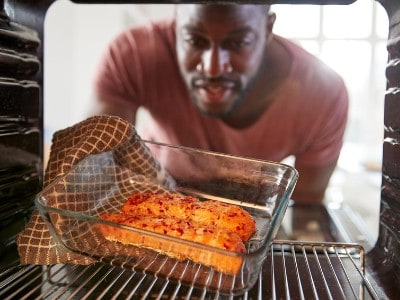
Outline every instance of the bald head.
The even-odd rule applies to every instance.
[[[252,13],[248,17],[264,17],[269,15],[270,9],[270,5],[264,4],[245,4],[223,3],[208,3],[206,4],[177,4],[175,11],[177,20],[178,19],[188,15],[196,12],[199,14],[207,14],[211,18],[218,18],[222,14],[228,13],[233,9],[243,9],[247,10]]]

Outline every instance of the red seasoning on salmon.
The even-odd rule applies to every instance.
[[[201,201],[195,197],[176,194],[156,193],[134,193],[122,207],[120,214],[103,214],[101,218],[112,222],[177,238],[237,253],[245,253],[246,249],[244,244],[255,231],[255,222],[249,213],[237,206],[216,201]],[[164,240],[154,236],[103,224],[97,224],[98,227],[105,238],[109,240],[149,248],[181,260],[190,259],[195,262],[214,267],[218,271],[230,274],[237,274],[240,270],[243,258],[239,255],[228,255],[215,251],[178,242]]]
[[[122,212],[133,215],[150,214],[157,216],[169,216],[187,220],[191,220],[199,223],[212,224],[220,228],[224,228],[232,231],[238,234],[245,243],[255,232],[255,222],[252,216],[245,210],[238,206],[212,200],[202,201],[195,197],[191,196],[176,194],[152,193],[134,193],[127,201],[122,208]]]

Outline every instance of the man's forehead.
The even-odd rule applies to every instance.
[[[264,18],[268,15],[269,5],[249,4],[225,4],[219,3],[217,4],[178,4],[176,7],[176,17],[178,22],[193,22],[200,21],[200,22],[205,20],[210,21],[215,21],[221,18],[226,17],[232,18],[232,21],[241,21],[250,20],[256,18]]]

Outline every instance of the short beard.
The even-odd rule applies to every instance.
[[[189,87],[193,85],[193,80],[186,81],[184,76],[182,72],[180,72],[182,78],[186,85],[191,99],[197,110],[201,112],[202,115],[212,118],[217,119],[223,119],[229,117],[238,107],[244,103],[246,98],[250,93],[252,89],[255,85],[266,69],[266,65],[265,63],[266,55],[264,51],[262,62],[256,73],[254,75],[249,81],[246,87],[239,92],[235,100],[233,105],[226,111],[222,113],[216,114],[211,113],[203,110],[197,105],[198,102],[194,93]]]
[[[226,118],[230,116],[230,114],[234,113],[240,106],[240,105],[244,104],[246,97],[248,96],[255,85],[262,76],[262,75],[266,69],[266,64],[262,63],[255,74],[254,75],[250,80],[246,87],[242,90],[240,92],[234,102],[234,105],[227,111],[221,115],[221,119]],[[264,58],[262,61],[265,62]]]

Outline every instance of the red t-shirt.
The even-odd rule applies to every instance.
[[[244,129],[233,129],[220,120],[207,117],[198,112],[191,100],[186,86],[181,77],[177,63],[175,44],[174,22],[170,20],[151,24],[141,27],[131,28],[118,35],[104,54],[95,79],[96,94],[116,104],[120,103],[133,110],[143,107],[149,111],[151,117],[145,125],[145,130],[139,133],[143,139],[210,150],[273,161],[280,161],[289,156],[295,156],[297,161],[310,166],[321,166],[336,161],[339,156],[346,125],[348,110],[348,94],[342,79],[330,68],[295,44],[281,37],[275,35],[276,40],[287,48],[292,58],[292,63],[289,76],[279,87],[275,94],[276,99],[257,122]]]

